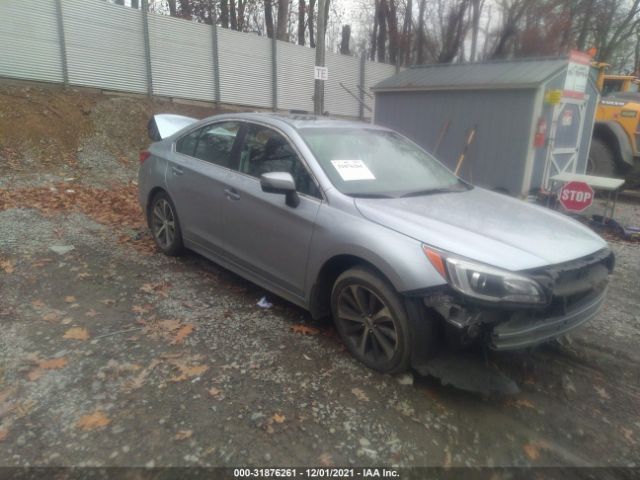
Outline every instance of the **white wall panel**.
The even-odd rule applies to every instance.
[[[55,2],[51,0],[45,2],[37,0],[0,0],[0,76],[10,77],[42,81],[63,82],[62,67]]]
[[[328,68],[329,76],[327,81],[325,81],[325,110],[334,115],[351,116],[355,117],[359,115],[359,102],[345,90],[340,84],[341,83],[355,95],[359,97],[359,91],[357,87],[359,83],[360,65],[359,58],[327,52],[325,59],[325,64]]]
[[[218,27],[218,49],[221,91],[221,102],[260,107],[271,107],[272,101],[271,44],[271,40],[252,34],[238,32]]]
[[[141,11],[96,0],[63,0],[63,9],[70,84],[141,93],[146,92],[147,84],[142,15]]]
[[[151,57],[153,89],[154,94],[183,98],[210,101],[215,100],[213,49],[213,28],[209,25],[201,24],[161,15],[148,14]]]
[[[315,50],[294,44],[278,41],[277,48],[278,108],[286,110],[296,109],[313,112],[314,108],[313,98],[314,92],[314,78]]]

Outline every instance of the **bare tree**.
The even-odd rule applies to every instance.
[[[274,38],[274,30],[273,13],[271,0],[264,0],[265,20],[267,36],[270,38]]]
[[[222,27],[225,28],[229,28],[229,5],[228,0],[220,0],[220,22]]]
[[[236,9],[235,0],[229,0],[229,9],[230,23],[230,27],[233,31],[238,29],[237,18],[237,14]]]
[[[170,16],[174,16],[173,17],[177,16],[177,11],[176,0],[168,0],[169,12]]]
[[[305,33],[306,25],[305,21],[306,7],[305,0],[298,0],[298,23],[297,28],[298,26],[297,32],[298,30],[297,36],[299,45],[305,45]]]
[[[314,14],[315,10],[316,0],[309,0],[308,21],[309,39],[310,47],[315,49],[314,20]]]
[[[419,7],[418,22],[418,26],[416,38],[416,60],[417,64],[423,64],[425,60],[424,44],[426,39],[425,32],[425,18],[426,0],[420,0]]]
[[[484,0],[471,0],[471,36],[470,57],[470,61],[472,62],[476,61],[477,52],[478,46],[478,39],[480,24],[480,18],[483,6],[484,6]]]
[[[340,53],[344,55],[351,55],[350,47],[351,25],[344,25],[342,28],[340,47]]]
[[[289,0],[278,0],[277,23],[277,28],[276,39],[284,41],[288,41],[288,33],[287,29],[288,25]]]

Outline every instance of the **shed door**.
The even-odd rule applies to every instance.
[[[564,172],[576,173],[580,145],[585,119],[588,96],[582,99],[576,99],[563,97],[561,103],[557,104],[554,108],[549,136],[549,146],[547,152],[543,182],[545,188],[549,188],[549,179],[555,175]]]

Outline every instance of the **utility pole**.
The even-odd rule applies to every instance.
[[[315,66],[325,67],[325,25],[326,21],[325,12],[325,5],[328,0],[318,0],[317,30],[317,34],[315,50]],[[324,80],[315,80],[314,107],[314,113],[317,115],[322,115],[324,111]]]

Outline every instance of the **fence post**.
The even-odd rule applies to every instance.
[[[63,80],[64,88],[68,87],[69,83],[67,56],[65,35],[64,28],[64,24],[62,6],[62,0],[56,0],[57,26],[59,40],[61,59]]]
[[[143,28],[144,43],[146,66],[147,92],[148,96],[152,96],[153,94],[152,72],[151,63],[150,40],[149,36],[148,13],[148,0],[142,0],[141,4],[142,8]]]
[[[359,86],[360,84],[359,93],[359,100],[360,98],[359,107],[359,119],[364,121],[364,106],[365,98],[364,94],[365,92],[365,66],[366,68],[365,60],[366,60],[364,55],[360,57],[359,68]]]
[[[272,53],[272,108],[274,112],[278,110],[277,85],[277,40],[274,34],[271,40],[273,41],[271,43],[272,47],[271,49]]]
[[[212,9],[212,46],[213,50],[212,54],[213,58],[214,91],[214,97],[216,108],[218,108],[221,100],[220,80],[219,69],[218,35],[217,34],[217,19],[215,9]]]

